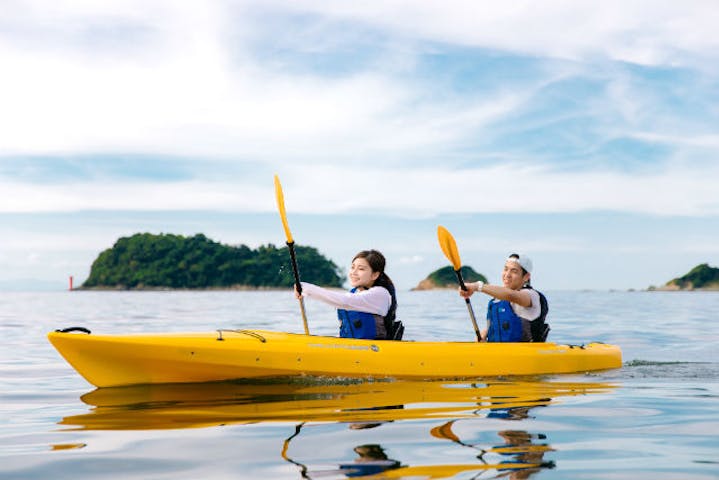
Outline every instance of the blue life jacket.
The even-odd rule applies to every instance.
[[[377,334],[375,321],[375,317],[373,314],[351,310],[338,309],[337,311],[340,322],[340,337],[345,338],[370,339],[376,339]]]
[[[345,338],[370,339],[377,339],[376,317],[382,319],[384,318],[370,313],[351,310],[338,309],[337,314],[340,321],[340,337]],[[357,289],[353,288],[350,293],[355,293]]]
[[[519,342],[523,341],[523,319],[514,312],[509,301],[505,300],[496,301],[495,299],[491,299],[488,306],[487,317],[489,326],[487,336],[487,342]]]
[[[487,341],[492,342],[521,342],[525,341],[544,342],[550,329],[545,321],[548,311],[548,306],[546,298],[541,292],[537,291],[540,298],[540,314],[538,318],[530,321],[519,317],[513,310],[509,301],[505,300],[498,301],[491,299],[488,307],[487,318],[489,325],[487,336]],[[526,286],[522,288],[530,288],[532,287]]]

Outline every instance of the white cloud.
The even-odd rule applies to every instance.
[[[268,211],[275,198],[269,189],[249,184],[245,185],[225,183],[221,184],[197,182],[151,183],[98,182],[93,181],[88,183],[74,183],[55,185],[21,184],[0,184],[0,188],[7,197],[0,210],[4,212],[65,212],[87,210],[125,210],[148,211],[175,210],[210,210]]]
[[[678,146],[704,148],[714,150],[719,150],[719,134],[704,134],[694,135],[690,134],[680,135],[675,132],[668,133],[650,132],[638,132],[629,133],[628,136],[653,143],[660,144],[665,144]]]
[[[204,65],[193,62],[155,66],[97,66],[76,63],[50,55],[41,55],[21,60],[22,53],[0,55],[7,64],[16,65],[12,74],[6,72],[0,99],[5,113],[0,115],[0,127],[4,133],[0,140],[0,153],[10,154],[31,153],[133,151],[164,154],[226,156],[241,154],[263,157],[294,148],[313,149],[319,144],[355,145],[362,136],[373,136],[389,123],[398,121],[396,109],[408,96],[400,86],[378,75],[362,75],[330,83],[306,77],[271,77],[260,71],[240,75],[224,70],[218,65]],[[188,78],[188,72],[203,71],[203,78]],[[380,143],[398,142],[385,133]],[[412,139],[423,138],[415,134]]]
[[[606,58],[672,65],[682,58],[704,57],[719,47],[714,28],[717,13],[712,1],[660,6],[652,2],[584,2],[562,1],[514,4],[485,4],[480,10],[474,2],[366,2],[357,5],[333,2],[244,2],[228,5],[187,2],[154,2],[150,8],[140,2],[54,2],[34,1],[5,13],[16,25],[5,35],[23,35],[24,42],[7,41],[0,43],[0,60],[4,66],[0,121],[0,154],[128,151],[150,153],[222,156],[243,155],[277,159],[290,153],[307,157],[359,149],[358,154],[384,152],[386,158],[431,146],[436,148],[461,138],[468,131],[519,108],[531,92],[490,92],[491,99],[455,98],[438,92],[435,99],[392,69],[356,72],[333,78],[310,72],[275,71],[270,61],[250,55],[247,35],[259,28],[252,16],[311,12],[329,22],[358,22],[386,31],[390,39],[384,48],[426,41],[442,41],[461,46],[487,47],[504,51],[574,59]],[[89,31],[118,28],[116,43],[93,45]],[[404,61],[411,65],[412,48],[401,47]],[[25,39],[48,30],[47,37],[32,41]],[[134,28],[147,31],[133,36]],[[121,47],[128,35],[130,45]],[[536,79],[537,89],[545,79]]]
[[[558,78],[590,72],[592,67],[553,63],[536,78],[522,81],[522,86],[469,95],[440,91],[442,82],[421,86],[411,78],[411,52],[399,70],[362,70],[330,77],[319,72],[276,70],[271,62],[252,55],[247,40],[258,27],[254,15],[282,15],[311,12],[330,23],[357,22],[388,32],[387,50],[395,42],[407,53],[419,42],[442,42],[536,55],[585,60],[605,66],[608,58],[674,65],[680,50],[689,59],[714,55],[719,38],[713,33],[717,10],[712,2],[657,5],[653,2],[553,2],[483,5],[480,10],[474,2],[371,2],[360,5],[334,2],[242,2],[228,6],[190,2],[156,2],[146,9],[141,2],[31,2],[12,5],[1,33],[24,41],[0,43],[0,62],[5,66],[0,94],[0,154],[131,152],[198,157],[196,171],[207,168],[202,157],[255,160],[267,165],[268,180],[273,170],[294,177],[296,206],[302,211],[341,212],[375,206],[407,215],[431,215],[442,212],[573,211],[600,209],[683,215],[710,215],[719,209],[707,170],[686,170],[687,164],[711,165],[719,147],[716,134],[681,132],[682,116],[668,115],[664,124],[650,122],[652,95],[642,96],[642,87],[620,71],[590,103],[599,130],[610,139],[616,134],[684,149],[707,148],[701,155],[674,154],[675,167],[658,164],[648,173],[635,174],[612,171],[566,172],[543,165],[553,152],[518,159],[509,147],[491,156],[508,158],[505,165],[486,166],[486,151],[472,149],[472,140],[497,122],[522,115],[535,95]],[[134,184],[118,181],[38,185],[0,179],[5,198],[0,211],[13,212],[131,209],[142,210],[223,209],[239,211],[267,211],[274,208],[271,184],[257,185],[258,172],[250,179],[229,176],[221,182],[195,181]],[[135,44],[122,46],[126,33],[119,33],[115,45],[98,47],[82,39],[87,30],[115,25],[128,29]],[[558,106],[549,118],[540,114],[524,121],[527,130],[567,114]],[[617,111],[631,128],[610,124]],[[377,193],[363,196],[361,185]]]
[[[430,216],[444,213],[561,212],[578,212],[592,210],[622,211],[659,215],[719,215],[719,201],[715,179],[719,177],[719,166],[709,166],[697,171],[680,168],[657,170],[650,173],[620,172],[564,172],[545,167],[506,164],[497,166],[455,170],[442,168],[384,169],[380,175],[373,169],[344,168],[331,165],[320,166],[310,174],[302,167],[287,167],[281,175],[288,211],[325,214],[366,211],[373,208],[405,216]],[[259,185],[255,179],[230,178],[223,182],[164,182],[158,183],[94,182],[57,185],[1,184],[6,199],[0,206],[0,212],[54,212],[88,210],[127,210],[150,211],[175,210],[210,210],[252,212],[268,212],[276,209],[271,175],[268,171],[266,185]]]
[[[650,173],[622,172],[564,172],[545,167],[514,165],[502,165],[493,167],[468,169],[421,169],[385,171],[381,177],[369,172],[353,172],[351,176],[341,169],[326,167],[321,175],[297,181],[297,191],[292,193],[297,203],[296,208],[333,213],[348,209],[361,210],[372,206],[401,213],[421,213],[428,214],[472,212],[578,212],[590,210],[623,211],[663,215],[716,215],[719,211],[719,197],[716,190],[715,178],[719,178],[719,165],[709,166],[699,171],[678,168],[674,170],[657,170]],[[375,193],[370,197],[352,196],[352,185],[358,185],[360,190],[370,185]]]
[[[419,264],[425,261],[425,258],[421,255],[414,255],[410,256],[403,256],[398,259],[398,263],[405,265],[408,265]]]
[[[289,9],[312,10],[318,14],[358,20],[421,39],[492,48],[534,55],[573,59],[580,59],[595,56],[650,65],[665,64],[675,65],[705,57],[707,51],[717,51],[719,39],[714,32],[719,15],[714,2],[710,0],[696,0],[680,3],[659,3],[649,0],[642,0],[629,2],[618,0],[599,2],[587,0],[553,0],[541,2],[483,2],[480,8],[476,2],[463,0],[443,2],[390,1],[364,2],[360,4],[318,1],[310,2],[274,2]]]

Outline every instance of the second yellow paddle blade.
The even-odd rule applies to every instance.
[[[278,207],[282,222],[286,235],[287,243],[293,243],[292,235],[287,220],[283,193],[280,181],[278,175],[274,175],[274,180],[275,190]]]
[[[455,240],[449,231],[442,226],[438,226],[437,232],[439,244],[444,254],[453,266],[454,270],[459,270],[461,267],[461,262]]]

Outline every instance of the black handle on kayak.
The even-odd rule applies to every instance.
[[[82,332],[88,334],[92,333],[91,332],[90,330],[84,327],[67,327],[69,328],[60,329],[56,329],[55,332],[63,333],[78,332]]]

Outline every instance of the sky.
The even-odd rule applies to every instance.
[[[497,283],[506,256],[513,251],[529,255],[534,261],[533,283],[539,289],[644,289],[682,275],[701,262],[719,267],[719,15],[715,1],[550,0],[541,2],[409,1],[177,1],[3,0],[0,31],[0,290],[66,289],[71,274],[78,285],[87,277],[93,260],[119,238],[141,232],[204,235],[227,245],[285,244],[275,198],[273,174],[282,181],[289,224],[297,244],[313,246],[345,270],[356,251],[374,247],[387,255],[388,273],[400,289],[410,289],[432,271],[449,264],[438,246],[436,228],[441,224],[454,235],[462,261]]]

